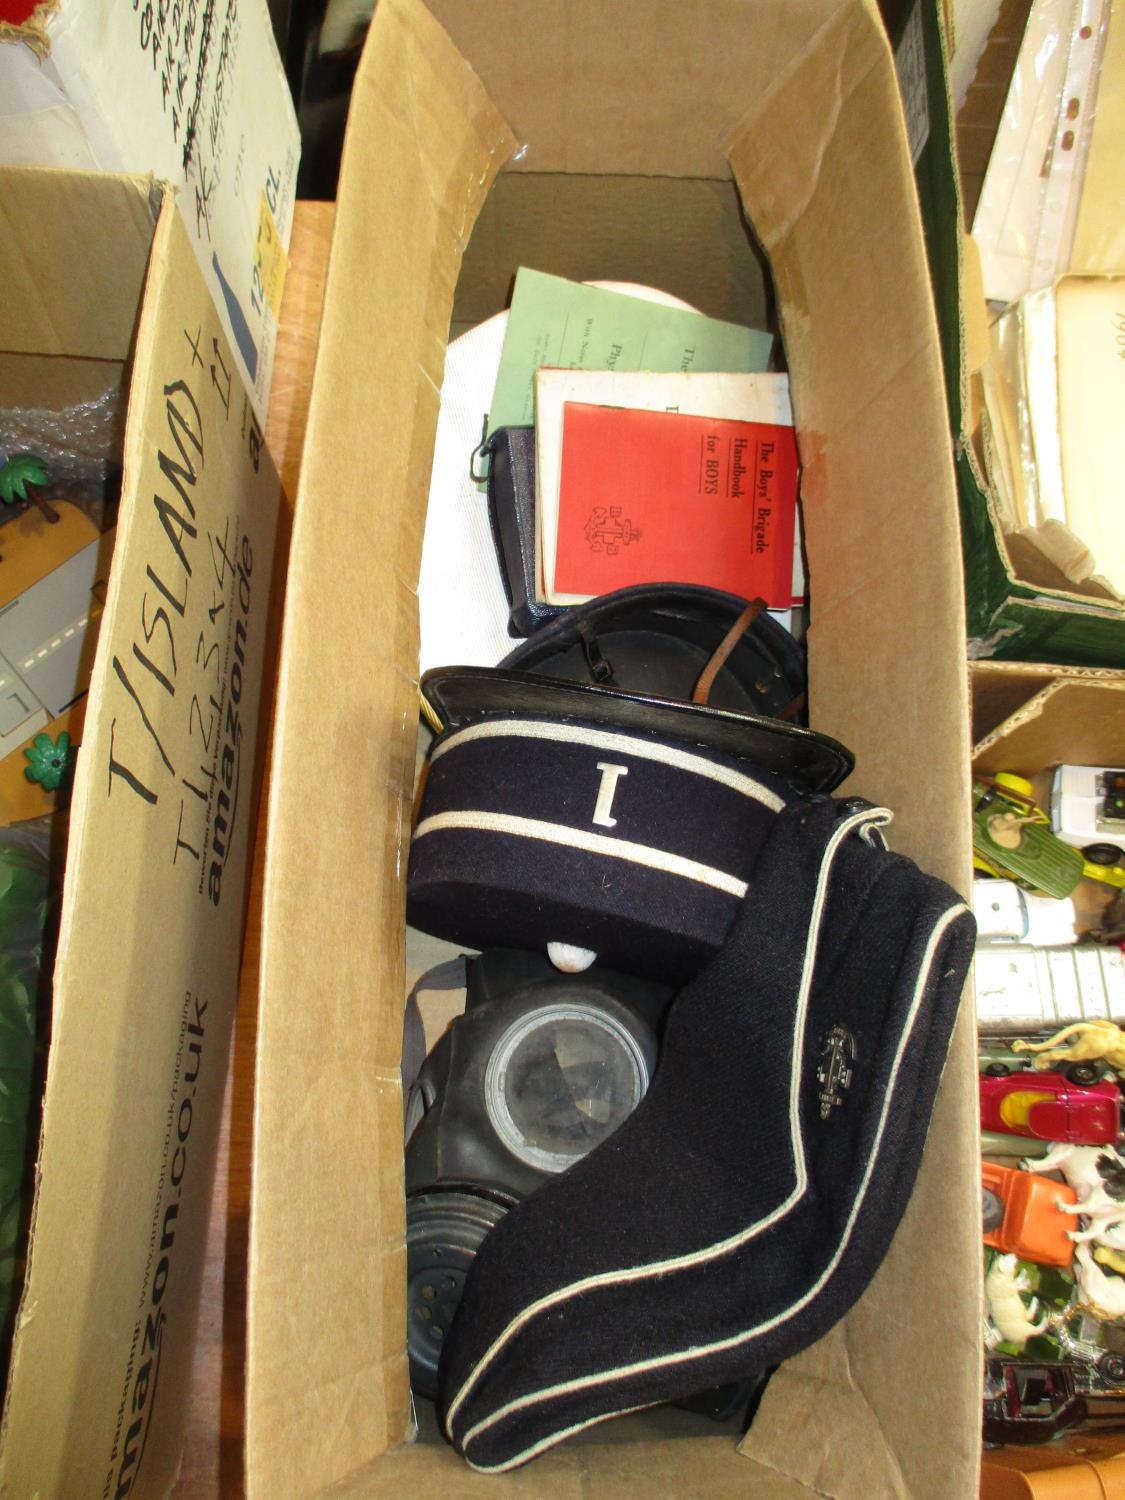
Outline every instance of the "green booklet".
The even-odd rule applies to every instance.
[[[488,424],[489,435],[500,427],[534,423],[534,372],[541,366],[598,370],[619,370],[753,372],[767,369],[772,346],[770,334],[635,296],[522,268],[518,269]]]

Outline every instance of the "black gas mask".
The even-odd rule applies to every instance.
[[[576,974],[560,973],[548,960],[533,953],[495,949],[467,961],[466,1007],[430,1052],[408,1092],[406,1107],[406,1162],[409,1350],[412,1385],[421,1396],[436,1395],[438,1359],[472,1259],[487,1233],[515,1203],[576,1162],[613,1133],[644,1096],[655,1068],[661,1027],[672,989],[597,966]]]

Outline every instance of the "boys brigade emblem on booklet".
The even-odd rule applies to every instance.
[[[622,548],[640,539],[641,533],[629,518],[622,516],[622,506],[595,506],[582,532],[591,552],[603,552],[610,557],[616,557]]]

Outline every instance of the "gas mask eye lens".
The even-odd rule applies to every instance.
[[[580,1002],[550,1004],[520,1017],[500,1038],[490,1058],[485,1075],[485,1103],[491,1125],[509,1151],[527,1165],[552,1173],[560,1173],[608,1137],[637,1106],[647,1089],[656,1052],[655,1041],[637,1022],[629,1030],[608,1011]]]

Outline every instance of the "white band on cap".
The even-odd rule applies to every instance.
[[[486,738],[510,738],[533,739],[572,744],[636,756],[710,779],[746,796],[775,812],[784,805],[784,799],[751,776],[687,750],[639,737],[566,722],[510,718],[499,720],[485,720],[462,729],[434,746],[430,756],[431,764],[450,751],[467,743]]]
[[[414,842],[430,833],[459,830],[504,834],[566,846],[602,856],[620,859],[700,883],[741,899],[748,890],[747,882],[729,873],[684,856],[630,841],[590,832],[567,825],[502,813],[477,810],[439,812],[424,819],[414,829]]]

